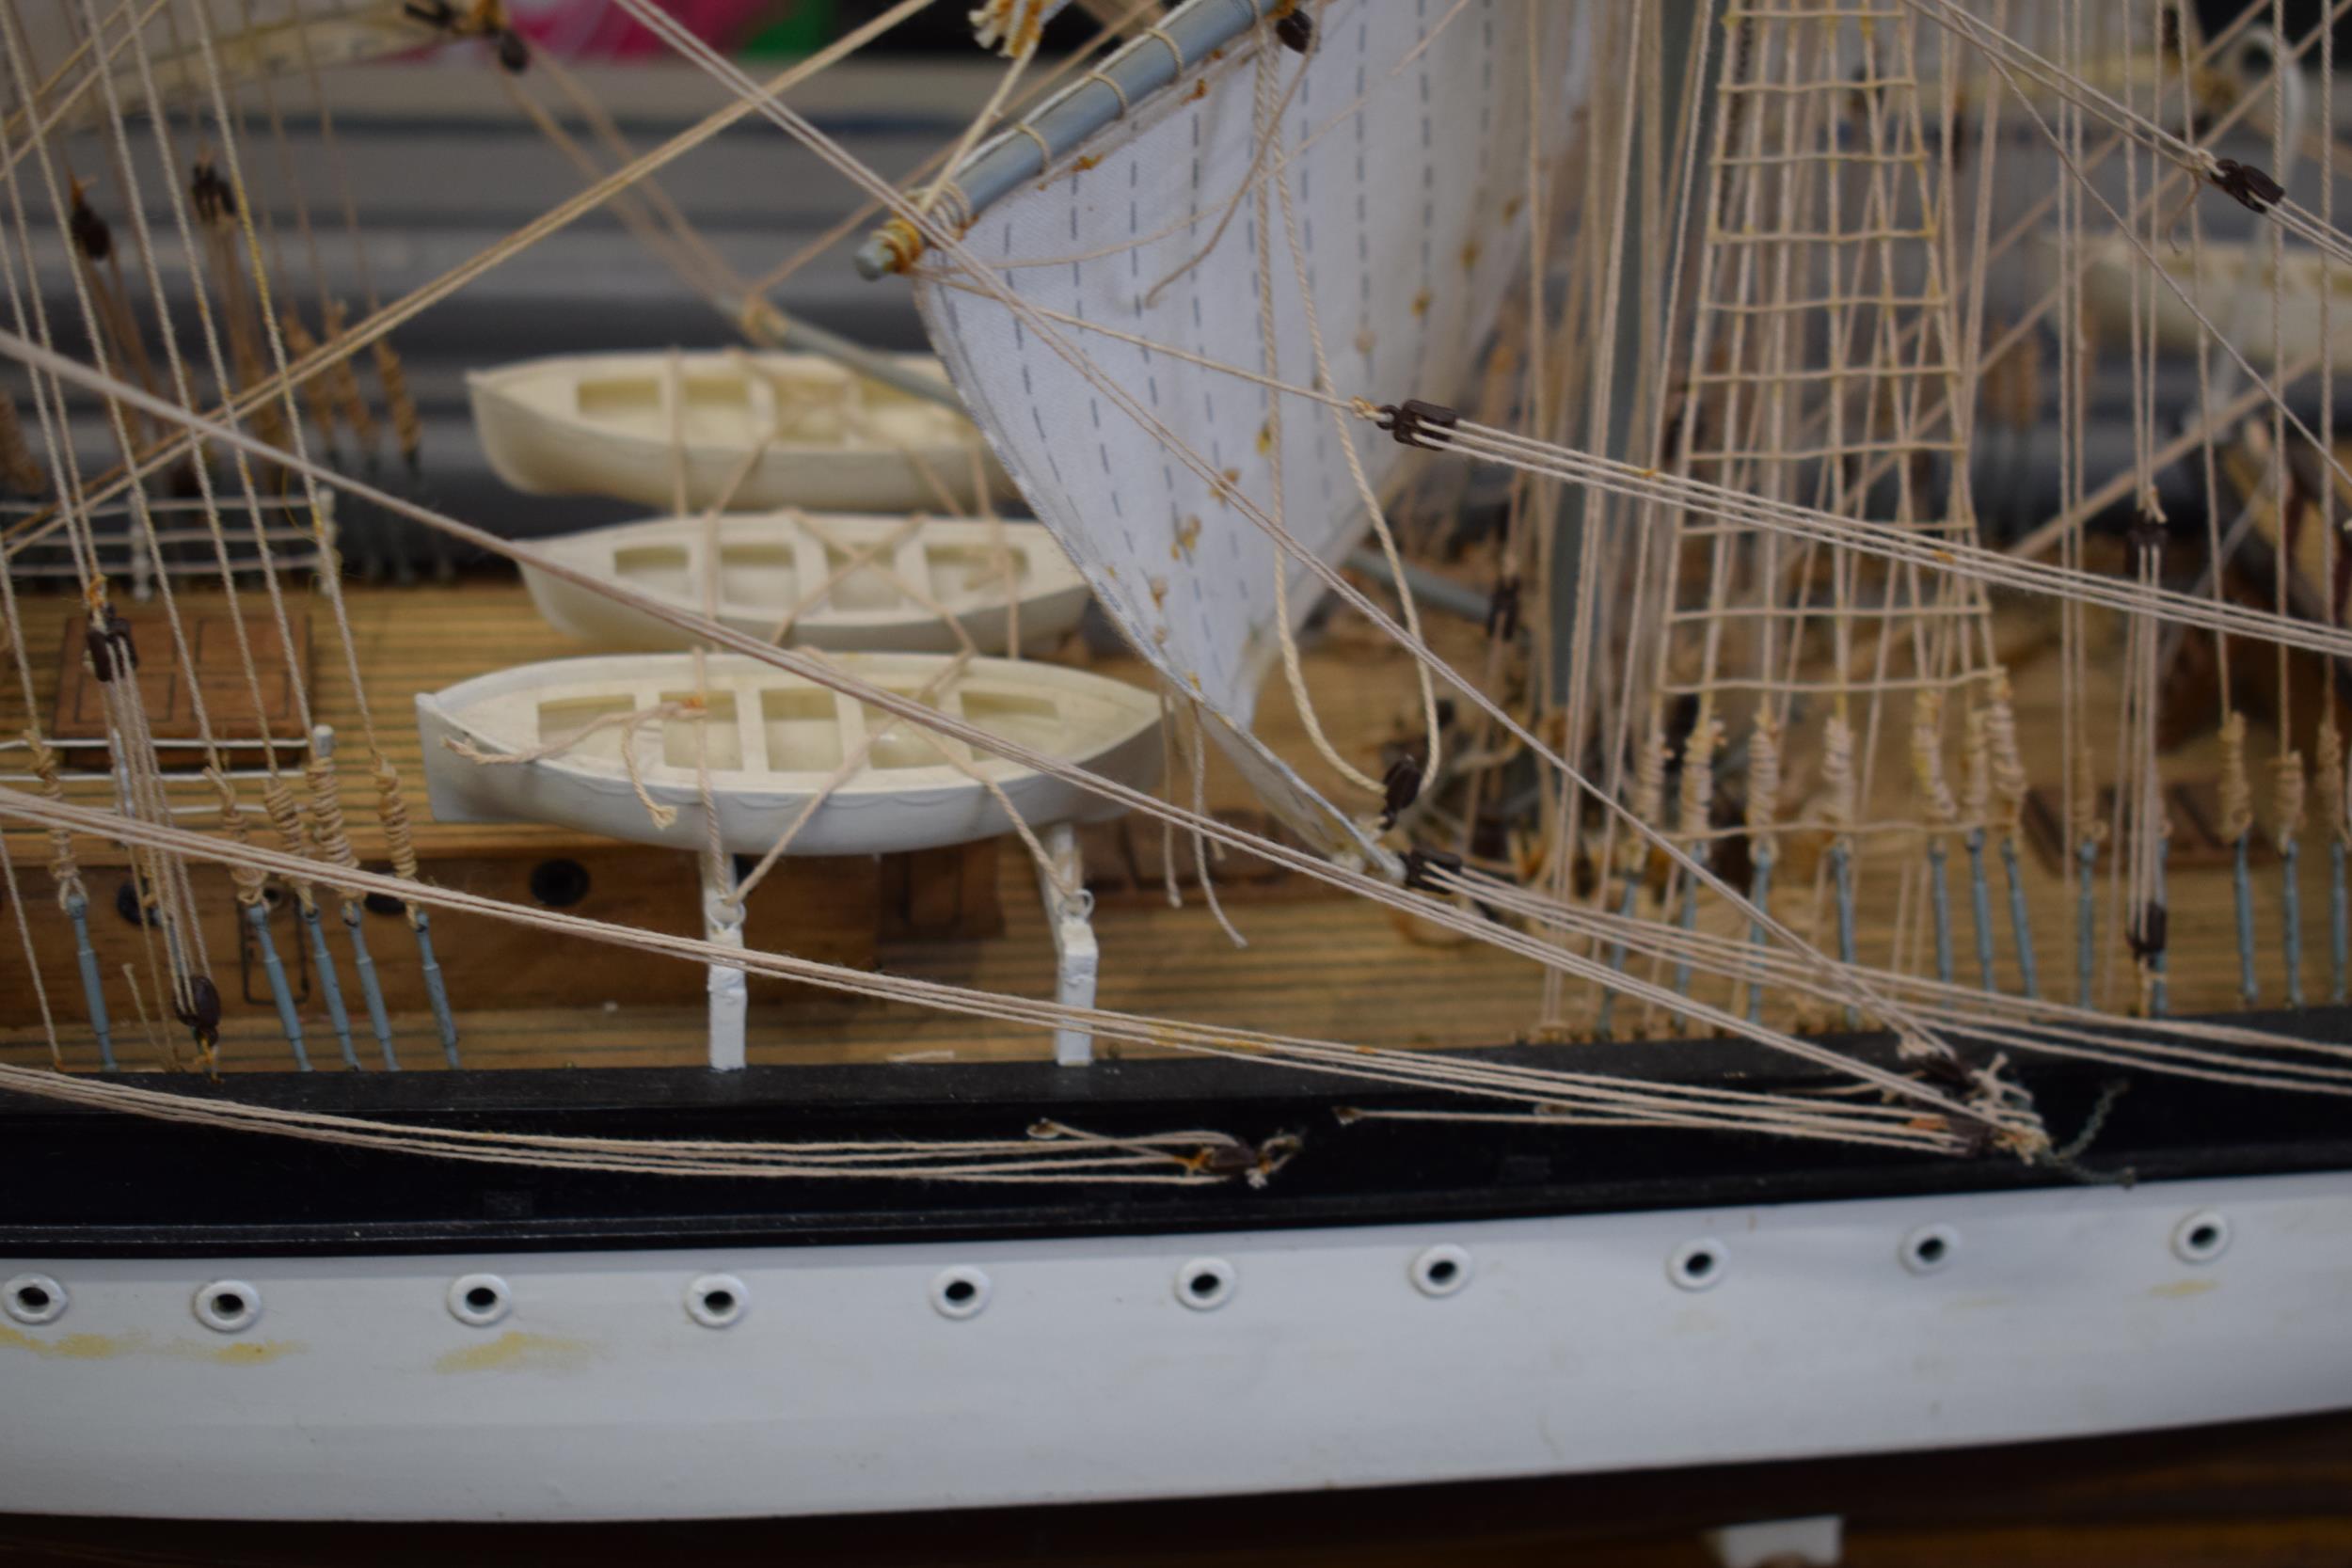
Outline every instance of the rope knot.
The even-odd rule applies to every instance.
[[[2323,716],[2316,736],[2315,785],[2323,832],[2344,842],[2352,842],[2352,824],[2347,824],[2345,759],[2344,740],[2331,711]]]
[[[2006,675],[1997,680],[1993,697],[1983,710],[1983,731],[1991,760],[1993,792],[2000,804],[2004,825],[2013,831],[2022,816],[2023,805],[2031,786],[2023,759]]]
[[[2307,779],[2301,752],[2291,750],[2274,759],[2274,803],[2277,815],[2277,840],[2282,847],[2300,838],[2305,825]]]
[[[2253,796],[2248,770],[2246,753],[2246,721],[2243,713],[2233,711],[2225,720],[2217,735],[2222,753],[2222,768],[2218,786],[2221,834],[2225,842],[2235,843],[2249,835],[2254,824]]]
[[[789,332],[789,321],[771,302],[762,297],[752,297],[746,301],[738,317],[738,324],[746,337],[771,347],[781,347]]]
[[[418,878],[418,863],[407,807],[403,794],[401,774],[388,759],[379,753],[373,758],[372,776],[377,792],[379,818],[383,826],[395,872],[403,880],[415,881]]]
[[[1947,779],[1942,750],[1942,720],[1945,693],[1939,689],[1920,690],[1915,701],[1910,749],[1914,773],[1925,813],[1936,828],[1947,830],[1960,821],[1960,807]]]
[[[924,254],[925,243],[918,231],[903,218],[892,217],[884,222],[875,233],[874,241],[882,252],[883,271],[890,274],[904,274]]]
[[[1664,779],[1672,753],[1661,728],[1654,724],[1637,757],[1631,809],[1637,819],[1652,826],[1662,825],[1664,809]],[[1621,842],[1620,853],[1625,873],[1629,877],[1638,875],[1649,862],[1649,844],[1639,835],[1629,834]]]
[[[1708,718],[1695,727],[1684,745],[1679,800],[1680,835],[1694,841],[1701,839],[1709,828],[1713,792],[1714,755],[1724,744],[1724,728],[1720,720]]]
[[[1770,832],[1776,820],[1778,799],[1782,784],[1782,759],[1779,748],[1780,724],[1767,713],[1758,712],[1750,733],[1747,745],[1748,780],[1745,822],[1752,839]],[[1767,844],[1758,853],[1770,851]]]

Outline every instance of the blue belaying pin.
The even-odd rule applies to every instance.
[[[1970,831],[1964,841],[1970,866],[1972,910],[1977,958],[1982,990],[1995,991],[1994,953],[1991,895],[1984,862],[1985,832],[1980,827]]]
[[[63,906],[75,933],[76,958],[89,1016],[99,1047],[103,1068],[110,1072],[116,1069],[109,1020],[97,957],[88,935],[87,897],[76,892],[69,894]]]
[[[2256,967],[2249,862],[2249,843],[2251,834],[2240,833],[2234,847],[2233,879],[2242,1000],[2249,1008],[2259,1005],[2260,990]]]
[[[1756,855],[1752,880],[1750,897],[1759,915],[1751,921],[1751,945],[1760,950],[1767,945],[1767,933],[1761,915],[1767,907],[1774,858],[1769,844]],[[1750,1022],[1760,1022],[1765,987],[1758,981],[1750,983],[1747,1016]]]
[[[1619,994],[1614,989],[1605,989],[1596,1019],[1596,1037],[1606,1039],[1611,1036],[1613,1014]],[[1626,884],[1619,913],[1629,923],[1634,916],[1640,878],[1632,871],[1626,873]],[[1610,945],[1608,965],[1613,973],[1623,973],[1627,955],[1627,944],[1620,939]]]
[[[2078,877],[2076,960],[2077,964],[2078,1006],[2087,1007],[2091,1005],[2096,939],[2095,874],[2098,847],[2095,840],[2086,835],[2077,846]]]
[[[2345,1000],[2348,948],[2352,948],[2352,908],[2347,902],[2345,865],[2345,846],[2341,836],[2331,836],[2329,845],[2330,882],[2330,1001],[2340,1004]]]
[[[1856,962],[1856,930],[1851,872],[1851,846],[1841,839],[1832,849],[1833,882],[1836,905],[1838,952],[1840,962],[1850,966]],[[1860,1028],[1861,1022],[1860,1010],[1850,1003],[1845,1006],[1845,1022],[1849,1029]]]
[[[267,906],[258,896],[245,907],[245,916],[262,959],[265,975],[281,1025],[300,1072],[312,1070],[299,1017],[270,927]]]
[[[2287,1006],[2299,1009],[2305,1004],[2300,980],[2301,937],[2298,867],[2299,845],[2294,837],[2284,837],[2280,845],[2280,890],[2282,923],[2282,953],[2285,968],[2285,990]]]
[[[443,1047],[447,1064],[452,1069],[459,1068],[458,1035],[446,990],[443,974],[434,949],[427,912],[420,907],[412,914],[412,925],[420,953],[422,976],[428,1001]]]
[[[1927,850],[1930,866],[1930,883],[1936,970],[1938,980],[1948,985],[1953,979],[1954,964],[1947,868],[1947,852],[1940,837],[1931,835]]]
[[[2028,999],[2039,999],[2038,969],[2029,916],[2015,839],[2013,833],[2004,835],[2001,846],[2023,994]]]
[[[317,909],[313,900],[299,903],[299,916],[312,961],[320,979],[320,994],[347,1068],[357,1071],[360,1066],[354,1046],[348,1018],[331,952],[326,943]]]
[[[360,982],[363,999],[387,1070],[399,1070],[390,1026],[374,965],[363,932],[361,906],[355,901],[345,905],[343,917]]]

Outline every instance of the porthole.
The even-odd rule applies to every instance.
[[[1444,1297],[1458,1291],[1470,1282],[1471,1264],[1469,1253],[1459,1245],[1438,1244],[1425,1249],[1413,1259],[1410,1272],[1413,1284],[1424,1294],[1433,1297]]]
[[[1668,1276],[1677,1288],[1692,1291],[1710,1290],[1719,1283],[1727,1267],[1727,1255],[1723,1243],[1712,1238],[1703,1238],[1687,1243],[1676,1250],[1668,1260]]]
[[[2176,1227],[2172,1236],[2172,1249],[2182,1261],[2195,1265],[2210,1263],[2220,1257],[2228,1248],[2231,1239],[2231,1227],[2226,1218],[2215,1211],[2201,1211],[2185,1216]]]
[[[55,1277],[40,1273],[28,1273],[12,1277],[0,1287],[0,1305],[10,1318],[21,1323],[37,1326],[56,1321],[66,1309],[69,1298],[66,1290]]]
[[[931,1282],[930,1293],[933,1306],[942,1315],[954,1320],[964,1320],[977,1316],[987,1305],[991,1291],[989,1275],[976,1268],[958,1266],[942,1271]]]
[[[1184,1263],[1175,1276],[1174,1289],[1178,1299],[1193,1309],[1204,1311],[1219,1307],[1232,1298],[1237,1284],[1237,1274],[1231,1262],[1216,1258],[1197,1258]]]
[[[1949,1226],[1938,1224],[1920,1227],[1904,1238],[1899,1254],[1903,1266],[1913,1274],[1924,1275],[1938,1272],[1951,1263],[1958,1251],[1959,1240],[1957,1232]]]
[[[512,1307],[511,1290],[500,1275],[488,1274],[473,1274],[461,1276],[452,1282],[446,1295],[448,1309],[460,1323],[478,1327],[492,1325],[506,1317]]]
[[[207,1327],[221,1333],[238,1333],[250,1326],[259,1319],[262,1309],[261,1295],[251,1284],[241,1280],[224,1279],[211,1282],[199,1288],[195,1296],[193,1305],[196,1318]]]
[[[694,1322],[709,1328],[725,1328],[739,1321],[748,1307],[749,1291],[740,1279],[729,1275],[707,1275],[694,1279],[688,1288],[686,1305],[688,1313]]]

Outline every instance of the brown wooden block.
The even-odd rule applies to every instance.
[[[1100,899],[1122,896],[1134,892],[1138,882],[1128,855],[1127,825],[1122,819],[1080,825],[1075,832],[1083,868],[1084,885]]]
[[[191,662],[182,664],[166,613],[159,607],[137,606],[121,612],[137,655],[136,682],[152,732],[159,741],[199,740],[198,698],[217,741],[252,743],[264,737],[307,747],[294,700],[295,684],[274,618],[263,611],[244,616],[257,680],[247,682],[233,618],[223,609],[196,609],[181,615]],[[105,739],[107,733],[103,692],[87,659],[87,617],[77,614],[68,618],[59,656],[57,697],[50,728],[53,737],[70,740]],[[306,686],[310,677],[310,624],[307,612],[289,610],[294,665]],[[200,750],[165,746],[158,749],[158,763],[167,768],[201,767]],[[105,752],[76,748],[62,753],[70,765],[103,768],[111,765]]]
[[[969,844],[880,857],[882,930],[884,937],[953,938],[964,939],[1000,935],[1005,926],[998,886],[999,863],[998,840],[991,839]]]

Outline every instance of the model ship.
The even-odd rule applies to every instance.
[[[464,368],[474,438],[514,489],[662,512],[548,537],[446,507],[402,351],[486,261],[377,290],[366,209],[272,175],[278,142],[334,166],[332,97],[394,67],[283,68],[308,19],[166,0],[163,16],[11,24],[7,632],[13,768],[1,788],[0,1110],[40,1183],[0,1203],[3,1508],[261,1517],[579,1518],[787,1513],[1363,1484],[1989,1443],[2352,1405],[2340,1235],[2352,1220],[2352,937],[2333,304],[2352,246],[2334,222],[2333,82],[2256,7],[2210,35],[2176,7],[1692,5],[1194,0],[1100,28],[1048,4],[981,7],[984,96],[917,174],[894,184],[799,108],[796,95],[919,1],[764,79],[646,0],[616,6],[696,70],[703,119],[641,151],[585,83],[488,7],[408,8],[452,70],[497,78],[584,182],[485,253],[503,262],[602,206],[745,341],[715,351],[619,347],[593,310],[560,355]],[[775,305],[662,186],[700,145],[751,119],[841,180],[836,277],[910,294],[933,356],[882,355]],[[444,584],[340,570],[346,540],[397,526],[480,562]],[[2182,277],[2155,230],[2182,208],[2267,265]],[[2054,506],[1985,463],[2052,426]],[[299,243],[345,213],[351,299]],[[2290,107],[2322,151],[2280,162]]]

